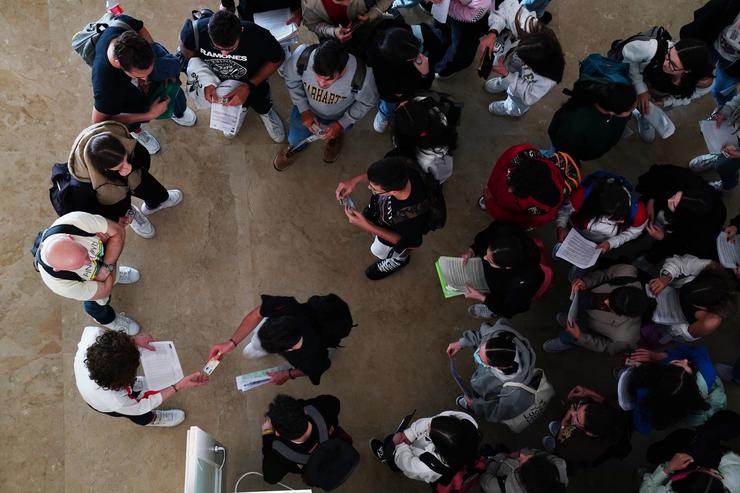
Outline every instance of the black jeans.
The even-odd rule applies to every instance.
[[[479,38],[488,31],[488,15],[473,23],[460,22],[448,17],[447,23],[443,24],[434,21],[434,29],[438,36],[445,42],[448,47],[444,57],[434,67],[435,72],[443,76],[447,76],[464,69],[471,65],[475,59],[479,43]]]
[[[141,426],[145,426],[151,423],[155,418],[155,414],[151,411],[141,415],[134,416],[121,414],[116,412],[102,412],[88,405],[92,409],[99,413],[114,417],[123,417],[127,418],[134,423]],[[131,396],[137,397],[140,392],[132,392]]]
[[[94,300],[84,301],[83,305],[85,312],[100,324],[105,325],[112,323],[116,317],[116,312],[110,305],[110,297],[108,301],[105,305],[100,305]]]
[[[244,108],[251,107],[259,114],[263,115],[268,113],[272,107],[272,101],[269,83],[266,80],[251,90],[249,95],[243,106]]]
[[[740,435],[740,415],[730,410],[723,410],[717,412],[704,424],[694,429],[681,429],[673,431],[663,439],[651,445],[647,452],[647,460],[652,464],[657,465],[669,461],[675,453],[684,452],[694,457],[694,466],[717,468],[725,449],[721,444],[735,438]]]

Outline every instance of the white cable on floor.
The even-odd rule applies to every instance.
[[[258,475],[262,477],[264,477],[262,473],[256,472],[248,472],[243,474],[243,475],[239,477],[235,485],[234,493],[238,493],[238,485],[243,478],[250,475]],[[294,490],[294,489],[280,482],[276,483],[281,486],[282,486],[288,490]]]

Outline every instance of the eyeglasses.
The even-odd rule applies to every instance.
[[[682,72],[686,70],[682,67],[675,64],[671,57],[671,53],[675,51],[675,50],[676,49],[673,48],[669,49],[666,55],[666,59],[672,71],[678,72]]]

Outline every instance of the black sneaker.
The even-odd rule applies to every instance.
[[[410,256],[408,256],[403,260],[399,260],[395,258],[389,258],[378,261],[372,264],[366,269],[365,273],[368,279],[373,280],[380,280],[385,278],[404,267],[410,262]]]
[[[377,439],[371,439],[369,442],[369,446],[372,453],[375,458],[381,463],[386,463],[387,459],[384,456],[384,445],[382,441]]]
[[[538,19],[539,21],[540,22],[546,25],[549,24],[552,20],[552,15],[549,11],[545,11],[542,16]]]

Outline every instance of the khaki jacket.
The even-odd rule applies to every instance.
[[[129,191],[138,187],[141,182],[141,169],[132,171],[123,182],[113,182],[96,170],[89,159],[88,143],[95,135],[111,134],[119,140],[126,150],[127,155],[131,156],[137,141],[132,137],[124,124],[113,121],[104,121],[90,126],[83,130],[75,140],[68,161],[68,168],[71,175],[81,182],[90,183],[96,192],[99,203],[103,205],[113,205],[128,197]]]
[[[302,8],[303,22],[307,28],[316,34],[320,38],[336,38],[334,31],[337,26],[332,24],[321,0],[302,0]],[[349,19],[355,23],[358,15],[369,15],[369,23],[377,19],[390,8],[394,0],[377,0],[374,6],[368,10],[365,1],[367,0],[350,0],[347,10]]]

